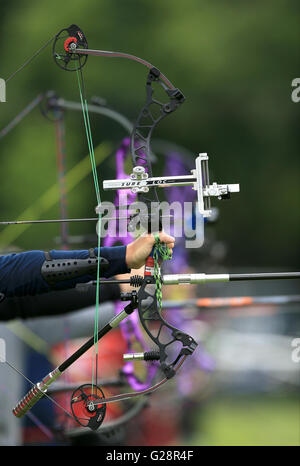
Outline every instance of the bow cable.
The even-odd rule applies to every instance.
[[[56,35],[52,37],[39,49],[30,57],[16,70],[5,80],[6,82],[6,83],[12,79],[16,74],[24,69],[28,64],[32,62],[34,58],[40,54],[51,42],[55,39]]]

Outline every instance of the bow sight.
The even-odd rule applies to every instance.
[[[197,191],[198,203],[198,211],[204,217],[208,217],[212,214],[211,207],[211,197],[216,197],[221,200],[230,198],[231,193],[239,192],[239,184],[218,184],[215,182],[211,184],[209,178],[208,157],[206,153],[201,153],[196,159],[196,164],[195,169],[191,170],[192,175],[155,177],[149,177],[143,166],[138,166],[134,167],[129,179],[107,180],[103,181],[103,186],[104,190],[129,189],[134,193],[148,193],[150,187],[154,188],[165,188],[177,186],[184,186],[191,185],[193,189]]]

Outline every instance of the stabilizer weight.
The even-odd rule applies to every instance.
[[[23,417],[44,395],[46,393],[49,386],[52,383],[62,374],[57,367],[56,369],[47,375],[44,379],[33,386],[30,390],[19,402],[12,411],[15,416],[19,418]]]

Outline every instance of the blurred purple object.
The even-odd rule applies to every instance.
[[[128,352],[133,351],[132,344],[138,342],[143,352],[150,350],[146,344],[139,325],[138,313],[134,312],[123,321],[120,324],[121,331],[127,343]],[[107,234],[103,242],[103,246],[108,247],[114,246],[117,243],[127,245],[134,240],[128,231],[128,224],[127,219],[123,220],[119,220],[116,215],[116,220],[111,220],[108,225]],[[133,390],[137,391],[149,388],[158,368],[158,363],[155,361],[147,364],[147,372],[146,379],[142,382],[135,376],[134,365],[132,361],[127,361],[121,370],[126,376],[127,381]],[[130,137],[125,137],[122,142],[116,153],[116,180],[129,177],[125,172],[124,167],[127,155],[130,148]],[[136,194],[132,193],[130,189],[124,190],[117,190],[115,201],[115,206],[119,206],[130,205],[136,201]],[[124,307],[124,302],[117,302],[115,306],[115,313],[118,314]],[[119,217],[129,217],[128,209],[122,209]],[[115,236],[115,230],[113,222],[117,222],[119,235]]]

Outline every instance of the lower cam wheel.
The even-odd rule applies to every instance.
[[[90,384],[85,384],[76,389],[73,393],[71,399],[71,410],[76,422],[80,424],[81,426],[88,427],[93,430],[97,430],[102,423],[104,419],[106,412],[106,404],[101,404],[101,399],[102,401],[105,397],[103,392],[98,386]]]

